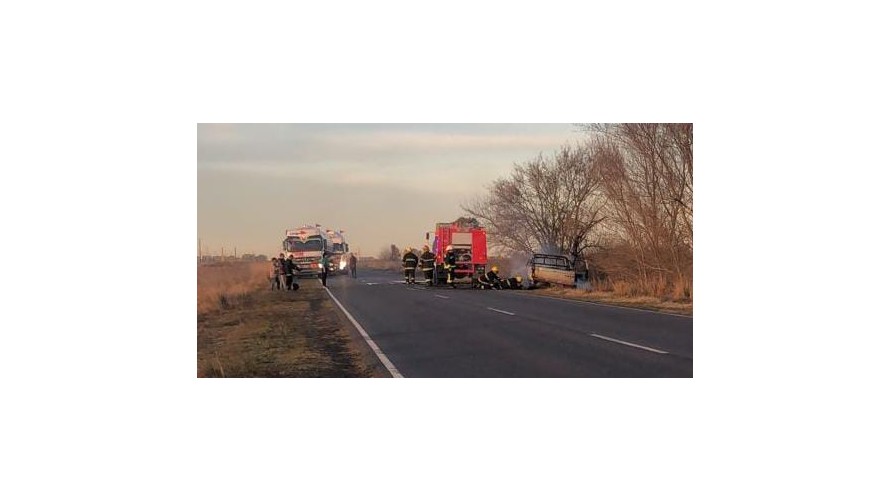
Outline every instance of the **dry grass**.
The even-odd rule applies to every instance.
[[[352,337],[350,329],[317,280],[301,280],[299,291],[269,290],[266,263],[231,263],[221,266],[202,266],[198,271],[197,360],[197,377],[368,377],[384,375],[360,340]]]
[[[247,300],[250,293],[269,287],[268,272],[271,263],[257,262],[234,262],[198,266],[197,275],[197,312],[200,314],[229,309],[238,305]]]

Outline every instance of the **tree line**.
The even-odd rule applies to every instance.
[[[593,285],[599,289],[630,295],[672,296],[676,299],[692,298],[692,235],[693,213],[692,178],[693,124],[578,124],[588,134],[583,142],[563,146],[551,155],[543,155],[515,164],[511,174],[493,182],[482,197],[462,205],[462,209],[488,227],[490,243],[507,253],[529,254],[535,252],[567,254],[574,260],[585,260],[590,268]]]

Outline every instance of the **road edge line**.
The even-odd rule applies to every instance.
[[[399,371],[367,333],[363,328],[328,289],[324,288],[325,291],[337,305],[363,337],[363,338],[384,366],[391,374],[393,378],[404,378]]]

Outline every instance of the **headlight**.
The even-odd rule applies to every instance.
[[[317,265],[319,269],[323,269],[323,265],[321,263],[317,263],[319,264]]]
[[[339,265],[339,269],[341,270],[345,269],[346,265],[346,263],[345,261],[341,261]]]

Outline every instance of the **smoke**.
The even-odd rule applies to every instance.
[[[588,292],[592,291],[592,286],[588,279],[583,281],[579,280],[577,281],[576,282],[576,289],[581,290]]]
[[[510,272],[506,275],[501,275],[505,277],[514,277],[518,275],[522,276],[524,281],[528,280],[528,269],[527,264],[530,257],[528,254],[513,252],[508,256],[505,268]]]

